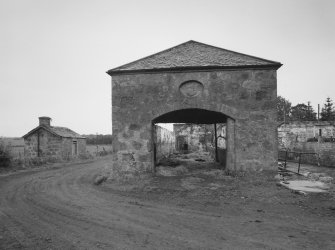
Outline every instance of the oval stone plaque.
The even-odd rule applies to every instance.
[[[187,97],[195,97],[201,94],[204,88],[204,87],[200,82],[191,80],[192,81],[189,81],[185,82],[180,85],[179,89],[182,94]]]

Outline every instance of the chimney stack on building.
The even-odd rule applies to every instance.
[[[44,117],[39,117],[39,123],[40,127],[42,125],[50,127],[51,125],[50,123],[51,119],[50,117],[42,116]]]

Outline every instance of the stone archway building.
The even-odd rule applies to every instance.
[[[276,106],[277,86],[276,71],[283,64],[243,54],[192,41],[188,42],[125,65],[112,69],[107,72],[112,78],[112,116],[113,138],[113,168],[117,168],[127,171],[153,171],[153,123],[157,121],[162,122],[174,122],[213,123],[224,120],[227,125],[227,168],[239,170],[269,168],[276,166],[277,158],[277,137]]]

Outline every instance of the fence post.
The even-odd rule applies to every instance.
[[[284,167],[286,170],[287,163],[287,159],[288,151],[286,149],[285,156],[285,163]]]
[[[301,157],[301,153],[299,153],[299,160],[298,171],[298,175],[300,171],[300,169]]]

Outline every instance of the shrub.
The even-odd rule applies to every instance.
[[[0,167],[8,167],[10,164],[12,159],[10,149],[10,147],[6,146],[1,140],[0,143]]]

